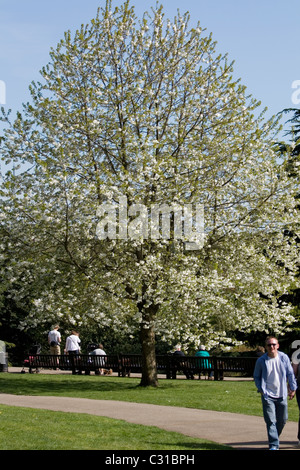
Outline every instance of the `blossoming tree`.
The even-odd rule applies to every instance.
[[[113,11],[108,0],[106,7],[99,10],[95,19],[74,34],[68,31],[56,48],[51,50],[51,62],[41,70],[41,83],[31,83],[31,100],[13,122],[7,126],[1,143],[3,160],[15,168],[5,174],[2,192],[2,220],[13,247],[12,265],[16,276],[21,272],[31,272],[31,281],[25,285],[37,296],[23,327],[61,319],[78,325],[94,322],[120,330],[139,328],[143,360],[142,385],[156,385],[155,338],[158,334],[163,340],[196,347],[201,339],[209,348],[221,343],[225,346],[234,343],[234,331],[271,331],[282,333],[293,321],[288,305],[277,303],[295,273],[296,253],[293,240],[284,238],[283,229],[288,226],[296,230],[296,215],[293,196],[295,183],[288,178],[271,145],[278,123],[255,116],[259,105],[233,77],[233,68],[226,56],[218,55],[211,35],[206,35],[199,24],[190,29],[188,13],[166,20],[161,6],[139,20],[128,2]],[[184,229],[199,236],[195,207],[204,209],[204,238],[187,239]],[[153,207],[157,209],[155,230],[151,232]],[[178,219],[177,207],[188,209],[181,212]],[[160,214],[166,206],[172,210]],[[161,233],[165,222],[168,230]]]

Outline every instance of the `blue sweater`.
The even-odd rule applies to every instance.
[[[264,396],[268,396],[266,388],[267,373],[266,360],[268,360],[268,353],[264,353],[256,362],[253,376],[257,388]],[[284,353],[278,350],[278,354],[280,361],[280,367],[282,376],[285,382],[289,384],[289,388],[293,391],[297,389],[297,384],[289,357]],[[283,388],[283,394],[282,398],[287,398],[287,388],[285,385]]]

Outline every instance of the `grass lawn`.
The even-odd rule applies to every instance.
[[[260,397],[257,392],[253,381],[203,381],[172,380],[160,379],[158,389],[139,387],[140,380],[135,378],[89,376],[0,373],[0,393],[27,395],[44,395],[78,397],[99,400],[114,400],[223,411],[262,416]],[[149,450],[182,450],[221,449],[221,446],[171,432],[167,432],[154,427],[141,426],[107,418],[92,416],[23,408],[0,405],[0,449],[72,449]],[[289,420],[297,422],[299,414],[296,400],[289,401]]]
[[[0,392],[12,394],[66,396],[106,400],[115,400],[173,406],[222,411],[261,416],[262,412],[260,398],[253,381],[214,381],[196,380],[192,381],[178,379],[174,380],[160,379],[158,389],[139,386],[140,378],[128,378],[93,376],[31,374],[22,374],[6,373],[0,375]],[[298,407],[295,399],[289,402],[289,420],[298,421]]]
[[[74,414],[26,408],[0,405],[0,450],[137,450],[182,450],[186,451],[211,450],[223,450],[229,449],[224,446],[172,432],[165,431],[153,426],[146,426],[131,424],[124,421],[84,414]]]

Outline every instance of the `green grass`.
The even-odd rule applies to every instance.
[[[10,374],[0,374],[0,393],[24,395],[64,396],[86,398],[98,400],[113,400],[222,411],[262,416],[261,402],[253,381],[215,381],[160,380],[158,389],[139,386],[140,379],[111,377],[34,374]],[[153,427],[142,426],[102,417],[23,408],[0,405],[0,449],[54,449],[70,449],[151,450],[183,450],[220,449],[224,447]],[[289,421],[297,421],[299,414],[297,403],[295,399],[289,402]]]
[[[192,408],[231,412],[258,416],[262,415],[261,401],[253,381],[214,381],[196,380],[192,381],[182,380],[160,380],[158,388],[144,387],[139,387],[140,379],[128,378],[93,376],[56,375],[38,374],[10,374],[0,374],[0,392],[5,393],[31,395],[44,395],[78,397],[102,400],[115,400],[171,406],[179,406]],[[298,421],[298,407],[295,399],[289,403],[289,420]]]
[[[228,449],[224,446],[172,432],[165,431],[153,426],[142,426],[128,423],[124,421],[84,414],[75,414],[0,405],[0,450],[153,450],[183,450],[188,451]]]

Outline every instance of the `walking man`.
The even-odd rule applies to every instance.
[[[289,357],[279,350],[279,346],[277,338],[268,336],[265,343],[267,352],[257,359],[254,371],[254,380],[257,388],[261,395],[264,419],[266,423],[268,436],[269,450],[279,450],[279,437],[286,423],[288,416],[287,395],[291,400],[294,396],[297,388],[297,384],[295,378],[293,370]]]

